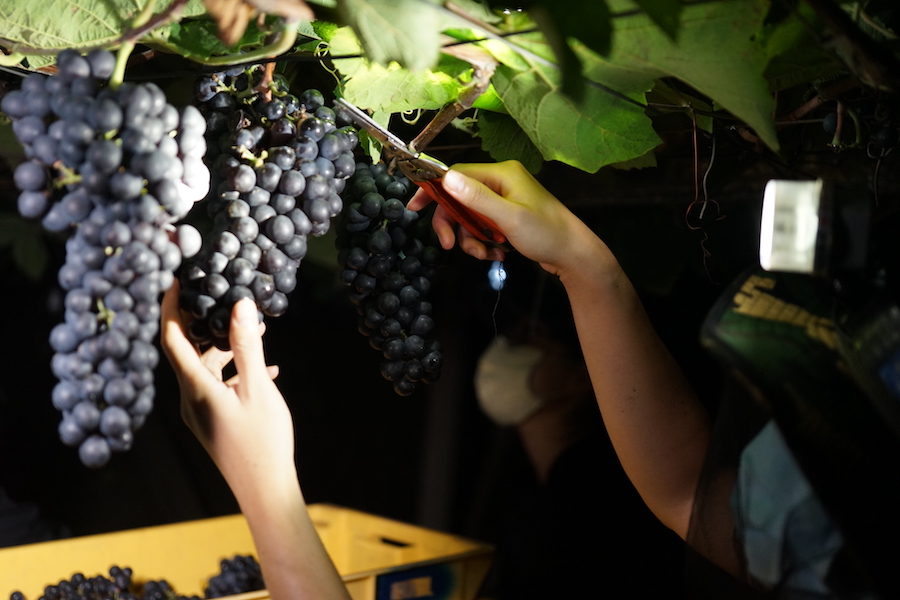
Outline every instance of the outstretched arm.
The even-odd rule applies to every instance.
[[[272,380],[278,368],[265,366],[262,340],[263,326],[258,320],[256,307],[251,300],[241,300],[234,306],[230,329],[230,353],[212,348],[201,355],[186,337],[178,303],[178,286],[176,282],[163,298],[161,338],[162,347],[176,374],[181,392],[182,416],[214,461],[232,490],[250,527],[268,591],[273,600],[301,599],[324,600],[349,598],[345,586],[326,552],[308,515],[295,468],[293,422],[284,398]],[[224,382],[221,369],[233,359],[238,375]]]
[[[559,277],[567,290],[582,348],[603,420],[623,467],[647,505],[662,522],[685,539],[688,529],[694,497],[709,438],[710,425],[708,416],[666,348],[655,333],[635,291],[608,247],[581,221],[542,186],[518,162],[456,165],[443,179],[444,188],[461,203],[495,221],[515,249]],[[504,254],[496,248],[489,248],[450,221],[445,213],[438,207],[433,223],[443,247],[450,248],[457,239],[463,250],[479,259],[500,259]],[[410,207],[418,210],[430,200],[421,192],[413,200]]]

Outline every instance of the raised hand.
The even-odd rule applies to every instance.
[[[508,238],[511,245],[525,256],[539,263],[550,272],[559,275],[568,269],[575,268],[584,257],[595,256],[598,251],[608,254],[606,247],[592,232],[555,197],[551,194],[516,160],[501,163],[463,164],[454,165],[443,179],[444,189],[465,206],[484,215],[494,221]],[[443,247],[449,250],[457,240],[464,251],[479,259],[502,260],[504,253],[500,249],[487,246],[456,225],[442,208],[438,207],[433,218],[433,226]],[[408,206],[415,211],[424,207],[431,200],[426,192],[420,190]]]
[[[185,336],[182,316],[178,307],[178,286],[177,281],[164,297],[162,305],[161,345],[176,374],[181,392],[181,412],[185,422],[203,445],[233,489],[253,485],[270,485],[270,479],[285,477],[295,478],[293,425],[290,413],[282,395],[272,380],[278,371],[277,367],[266,367],[261,336],[265,328],[258,320],[256,307],[251,300],[242,300],[235,305],[232,315],[230,342],[232,350],[227,352],[212,347],[202,354]],[[223,382],[222,369],[233,360],[237,371],[236,376]]]
[[[324,547],[308,514],[295,469],[293,422],[284,398],[272,380],[278,368],[266,366],[262,341],[264,327],[259,321],[254,303],[249,298],[237,302],[233,309],[229,335],[231,351],[225,352],[214,348],[202,353],[187,339],[178,303],[178,283],[166,292],[162,305],[162,346],[178,378],[183,418],[211,456],[230,486],[250,527],[271,600],[349,600],[348,592]],[[238,375],[223,382],[222,370],[232,360]]]

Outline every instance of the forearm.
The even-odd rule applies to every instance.
[[[236,494],[241,510],[248,522],[256,547],[266,586],[272,600],[347,600],[349,595],[333,563],[325,550],[310,518],[297,479],[293,478],[274,489],[241,490]]]
[[[576,227],[579,252],[559,274],[570,298],[577,329],[599,407],[611,440],[624,469],[647,505],[663,523],[684,538],[687,534],[695,490],[707,448],[710,426],[709,417],[672,357],[654,330],[633,287],[609,250],[597,237]]]

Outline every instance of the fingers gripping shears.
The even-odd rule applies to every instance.
[[[408,144],[376,122],[365,112],[340,97],[334,102],[343,109],[372,137],[381,143],[389,160],[395,160],[398,167],[407,178],[426,191],[450,216],[454,220],[480,241],[490,244],[504,244],[506,237],[492,220],[462,205],[442,188],[442,179],[449,168],[439,161],[409,147]]]

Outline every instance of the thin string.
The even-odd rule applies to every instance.
[[[715,135],[712,135],[712,142],[710,159],[702,180],[702,187],[704,200],[699,217],[702,221],[708,200],[707,179],[711,171],[715,157],[716,147],[716,139]]]
[[[498,267],[498,274],[501,284],[498,288],[495,304],[492,311],[492,323],[494,331],[494,337],[496,340],[499,336],[499,331],[497,323],[497,312],[499,307],[502,291],[505,287],[506,273],[503,262],[501,261]]]

